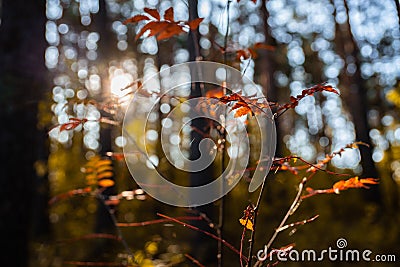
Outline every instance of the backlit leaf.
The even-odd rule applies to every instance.
[[[144,8],[144,11],[159,21],[160,20],[160,16],[159,12],[155,9],[148,8]]]
[[[180,26],[176,24],[170,24],[168,25],[162,29],[162,30],[157,36],[157,40],[161,40],[169,38],[175,35],[179,35],[179,34],[184,32],[184,31],[181,26]]]
[[[150,18],[148,16],[144,15],[136,15],[132,17],[127,19],[124,22],[123,20],[123,24],[134,23],[145,20],[150,20]]]
[[[167,9],[164,14],[164,19],[169,21],[172,22],[174,21],[174,11],[172,7],[171,7]]]
[[[200,23],[205,19],[203,18],[197,18],[187,23],[191,30],[194,30],[198,28]]]
[[[106,172],[102,172],[97,174],[97,177],[98,179],[109,178],[113,177],[113,172],[107,171]]]
[[[99,186],[104,187],[110,187],[114,185],[116,183],[113,180],[109,179],[103,179],[99,181],[98,184]]]
[[[249,230],[253,231],[253,222],[252,224],[251,220],[242,218],[240,219],[239,220],[240,224],[244,226]]]

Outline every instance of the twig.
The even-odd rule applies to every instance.
[[[222,196],[219,207],[219,219],[217,233],[218,237],[218,251],[217,253],[218,267],[223,267],[222,254],[222,249],[223,251],[222,242],[223,238],[222,235],[222,231],[224,224],[224,206],[225,198],[226,197]],[[232,0],[227,0],[227,22],[225,35],[224,40],[224,64],[227,64],[227,57],[226,50],[228,43],[229,29],[230,17],[229,13],[230,9],[230,5]],[[226,128],[225,130],[226,125],[223,125],[222,143],[221,162],[221,173],[223,176],[224,170],[224,166],[226,149]],[[225,96],[227,92],[225,86],[223,86],[223,95]],[[223,190],[223,184],[225,181],[225,177],[222,177],[222,185],[221,189]],[[226,124],[227,115],[225,110],[225,117],[224,124]],[[239,254],[241,258],[242,255]]]
[[[241,259],[241,257],[243,254],[243,249],[244,239],[246,231],[246,228],[249,218],[246,218],[246,219],[243,229],[241,237],[240,248],[239,253],[240,251],[240,266],[243,267],[243,263]],[[251,256],[250,254],[249,261]]]
[[[301,195],[303,191],[305,183],[316,173],[312,173],[309,177],[304,177],[301,182],[298,186],[298,190],[297,194],[292,203],[290,207],[282,220],[279,225],[275,230],[272,236],[269,240],[265,248],[266,251],[270,249],[272,244],[275,240],[279,232],[278,230],[285,226],[286,222],[288,219],[297,209],[301,200]],[[262,261],[259,259],[256,264],[258,266]]]
[[[299,225],[303,225],[313,221],[319,217],[319,215],[316,215],[312,217],[311,218],[300,221],[285,225],[275,230],[278,232],[280,232],[292,227]]]
[[[202,233],[220,242],[232,251],[239,255],[240,255],[240,253],[235,247],[225,240],[220,238],[217,236],[213,234],[203,230],[199,228],[189,224],[181,221],[175,218],[173,218],[163,214],[157,213],[158,216],[168,219],[179,224],[183,225],[183,226]],[[248,258],[242,255],[241,258],[247,262]]]
[[[172,221],[169,219],[158,219],[156,220],[152,220],[140,222],[126,223],[117,223],[117,226],[122,227],[135,227],[146,226],[150,225],[163,223]],[[199,220],[203,220],[203,217],[201,216],[183,216],[179,217],[176,217],[176,219],[183,220],[192,220],[190,221]]]
[[[70,265],[83,266],[126,266],[126,265],[122,263],[110,262],[92,262],[74,261],[65,261],[62,263]]]
[[[256,223],[258,212],[260,205],[262,197],[263,191],[264,193],[265,183],[266,179],[264,179],[263,183],[262,183],[256,204],[254,208],[253,226],[253,230],[251,234],[251,236],[249,242],[248,265],[247,263],[246,267],[250,267],[252,262],[252,255],[255,241]]]
[[[103,195],[99,194],[97,194],[97,197],[103,205],[109,214],[112,221],[116,228],[117,234],[121,241],[126,251],[129,255],[129,256],[133,258],[133,254],[132,251],[126,241],[123,237],[122,231],[118,225],[117,220],[114,213],[106,203]]]
[[[191,260],[193,263],[200,267],[206,267],[203,265],[197,260],[188,254],[184,254],[184,256]]]
[[[266,249],[269,249],[276,238],[279,232],[278,229],[282,228],[285,224],[290,215],[292,215],[295,210],[297,209],[300,198],[304,188],[304,186],[308,179],[307,177],[304,177],[302,181],[299,185],[297,194],[292,204],[279,225],[274,232],[273,236],[270,239],[266,246]]]
[[[118,236],[112,234],[100,233],[92,233],[94,234],[89,234],[85,235],[75,238],[66,239],[58,241],[56,242],[60,244],[73,242],[81,240],[90,239],[98,239],[96,238],[105,239],[110,239],[114,240],[121,241],[121,238]]]

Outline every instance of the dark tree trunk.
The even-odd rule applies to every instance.
[[[256,61],[257,64],[255,69],[259,74],[259,84],[264,88],[264,93],[269,101],[273,102],[277,102],[280,100],[281,96],[276,85],[274,81],[274,73],[276,69],[276,65],[275,54],[270,51],[260,51],[260,57]],[[266,45],[275,46],[277,45],[276,41],[271,35],[271,31],[270,27],[268,23],[269,13],[266,7],[267,0],[262,0],[261,9],[262,22]],[[284,149],[283,150],[284,144],[283,140],[284,132],[283,123],[279,119],[275,121],[276,127],[277,136],[276,145],[276,150],[275,154],[279,157],[283,157]]]
[[[207,266],[210,265],[214,265],[217,261],[216,253],[217,247],[215,242],[210,241],[210,239],[200,232],[194,232],[191,240],[192,256]],[[194,61],[201,58],[201,53],[199,47],[199,30],[189,32],[188,41],[189,61]],[[212,166],[210,166],[203,171],[190,173],[190,184],[194,187],[206,184],[212,180],[213,174]],[[190,149],[190,159],[193,160],[200,158],[199,144],[203,137],[198,131],[191,131],[191,138],[192,141]],[[198,0],[189,1],[189,21],[198,18],[198,13],[197,9],[198,5]],[[196,207],[196,211],[203,213],[212,218],[215,212],[215,206],[212,204],[208,204],[200,207]],[[190,98],[194,98],[202,96],[201,83],[193,83],[192,85]],[[192,121],[191,125],[193,128],[201,130],[206,128],[208,124],[207,119],[197,119]],[[193,224],[201,229],[205,229],[208,227],[207,223],[201,222],[194,222]]]
[[[336,23],[336,44],[337,50],[340,55],[345,61],[344,71],[340,74],[341,87],[346,106],[350,113],[355,127],[356,136],[356,140],[364,142],[371,145],[370,147],[360,146],[361,162],[364,177],[378,177],[378,172],[374,162],[372,159],[372,144],[369,135],[370,127],[368,121],[368,100],[366,95],[367,91],[365,87],[365,83],[361,76],[359,56],[360,55],[358,47],[353,35],[352,36],[350,23],[348,18],[344,24],[340,24]],[[380,197],[379,192],[379,187],[377,186],[366,191],[367,196],[370,200],[379,201]],[[350,64],[354,64],[356,70],[351,74],[347,69]],[[344,5],[347,11],[347,15],[349,16],[348,7],[345,0]]]
[[[100,37],[98,51],[98,62],[100,62],[99,66],[102,79],[102,95],[99,100],[100,101],[106,99],[110,96],[110,83],[108,80],[108,73],[109,63],[112,57],[112,53],[116,50],[116,41],[110,25],[107,13],[106,0],[99,0],[99,12],[93,16],[93,28],[99,33]],[[113,206],[105,206],[102,200],[98,204],[98,208],[96,220],[95,232],[104,233],[111,233],[115,232],[115,226],[112,218],[110,212],[116,212],[115,207]],[[112,140],[113,135],[112,126],[107,124],[102,124],[100,132],[100,156],[105,156],[107,152],[112,151]],[[101,193],[106,201],[109,197],[109,196],[117,194],[115,185],[107,188]],[[94,251],[97,253],[105,250],[110,241],[106,240]],[[102,115],[107,116],[107,113]]]
[[[0,212],[2,217],[0,224],[3,234],[3,240],[8,240],[2,251],[4,256],[0,259],[2,266],[29,266],[29,247],[31,238],[41,238],[46,237],[48,230],[47,201],[48,195],[46,174],[42,171],[35,171],[35,167],[44,166],[47,158],[46,132],[38,129],[38,104],[43,97],[43,93],[48,90],[47,83],[46,68],[44,62],[44,55],[46,44],[44,37],[46,20],[45,11],[45,1],[29,1],[16,0],[2,2],[2,9],[0,29],[0,120],[2,124],[0,135],[0,146],[2,150],[0,154],[1,181],[0,188]]]

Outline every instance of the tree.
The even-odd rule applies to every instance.
[[[1,97],[0,118],[3,123],[0,139],[2,150],[0,163],[2,169],[1,200],[1,214],[2,212],[1,228],[5,230],[7,243],[3,251],[5,256],[1,260],[2,264],[12,266],[27,266],[30,255],[30,239],[43,240],[47,238],[48,230],[47,202],[48,194],[46,163],[48,151],[47,142],[47,133],[39,124],[38,117],[39,105],[48,89],[48,78],[44,62],[44,53],[46,45],[44,35],[46,18],[45,13],[45,1],[26,2],[22,1],[3,1],[2,6],[0,33],[0,77]]]

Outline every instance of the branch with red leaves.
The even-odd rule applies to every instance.
[[[326,154],[324,158],[320,160],[316,163],[311,163],[298,156],[293,155],[281,158],[274,159],[273,163],[270,169],[274,171],[289,171],[295,175],[296,175],[302,170],[306,170],[307,173],[315,172],[319,170],[333,175],[340,176],[350,176],[350,174],[344,174],[338,173],[323,169],[333,158],[337,156],[341,156],[347,149],[357,149],[360,145],[369,146],[369,145],[363,142],[352,142],[343,147],[336,151],[330,154]],[[289,164],[292,159],[293,162],[300,161],[306,164],[302,165],[293,166]]]
[[[147,37],[156,36],[157,40],[162,40],[167,39],[175,35],[178,35],[187,31],[188,30],[194,30],[198,28],[200,24],[203,20],[203,18],[197,18],[191,21],[174,21],[174,11],[172,7],[169,7],[165,12],[163,16],[163,20],[161,20],[161,15],[156,9],[144,8],[145,14],[136,15],[122,22],[125,24],[132,23],[136,23],[141,21],[145,21],[147,22],[142,28],[136,36],[134,40],[137,40],[149,30]]]
[[[231,105],[230,111],[236,111],[234,117],[240,117],[248,114],[252,116],[264,112],[264,108],[275,108],[276,110],[274,114],[275,119],[279,117],[288,110],[297,107],[302,99],[308,96],[311,96],[318,92],[331,92],[339,95],[339,92],[331,86],[322,84],[319,84],[303,90],[301,94],[300,94],[295,97],[291,96],[289,102],[285,104],[281,104],[269,102],[258,97],[247,96],[241,95],[238,93],[233,93],[229,95],[215,96],[210,97],[216,99],[222,103]]]
[[[287,111],[288,110],[297,107],[300,101],[301,100],[307,96],[311,96],[317,92],[323,92],[323,91],[335,93],[335,94],[339,95],[339,93],[336,89],[329,85],[319,84],[316,85],[311,87],[307,89],[304,89],[301,94],[297,95],[296,97],[292,96],[290,98],[290,102],[283,105],[278,105],[277,104],[278,108],[274,116],[277,118]]]
[[[373,178],[360,178],[357,176],[351,178],[347,180],[341,180],[335,183],[332,188],[315,190],[310,187],[307,187],[306,190],[309,194],[302,196],[302,199],[308,198],[315,195],[320,194],[338,194],[342,191],[347,190],[353,188],[363,188],[367,189],[370,187],[366,185],[374,185],[379,184],[379,179]]]

